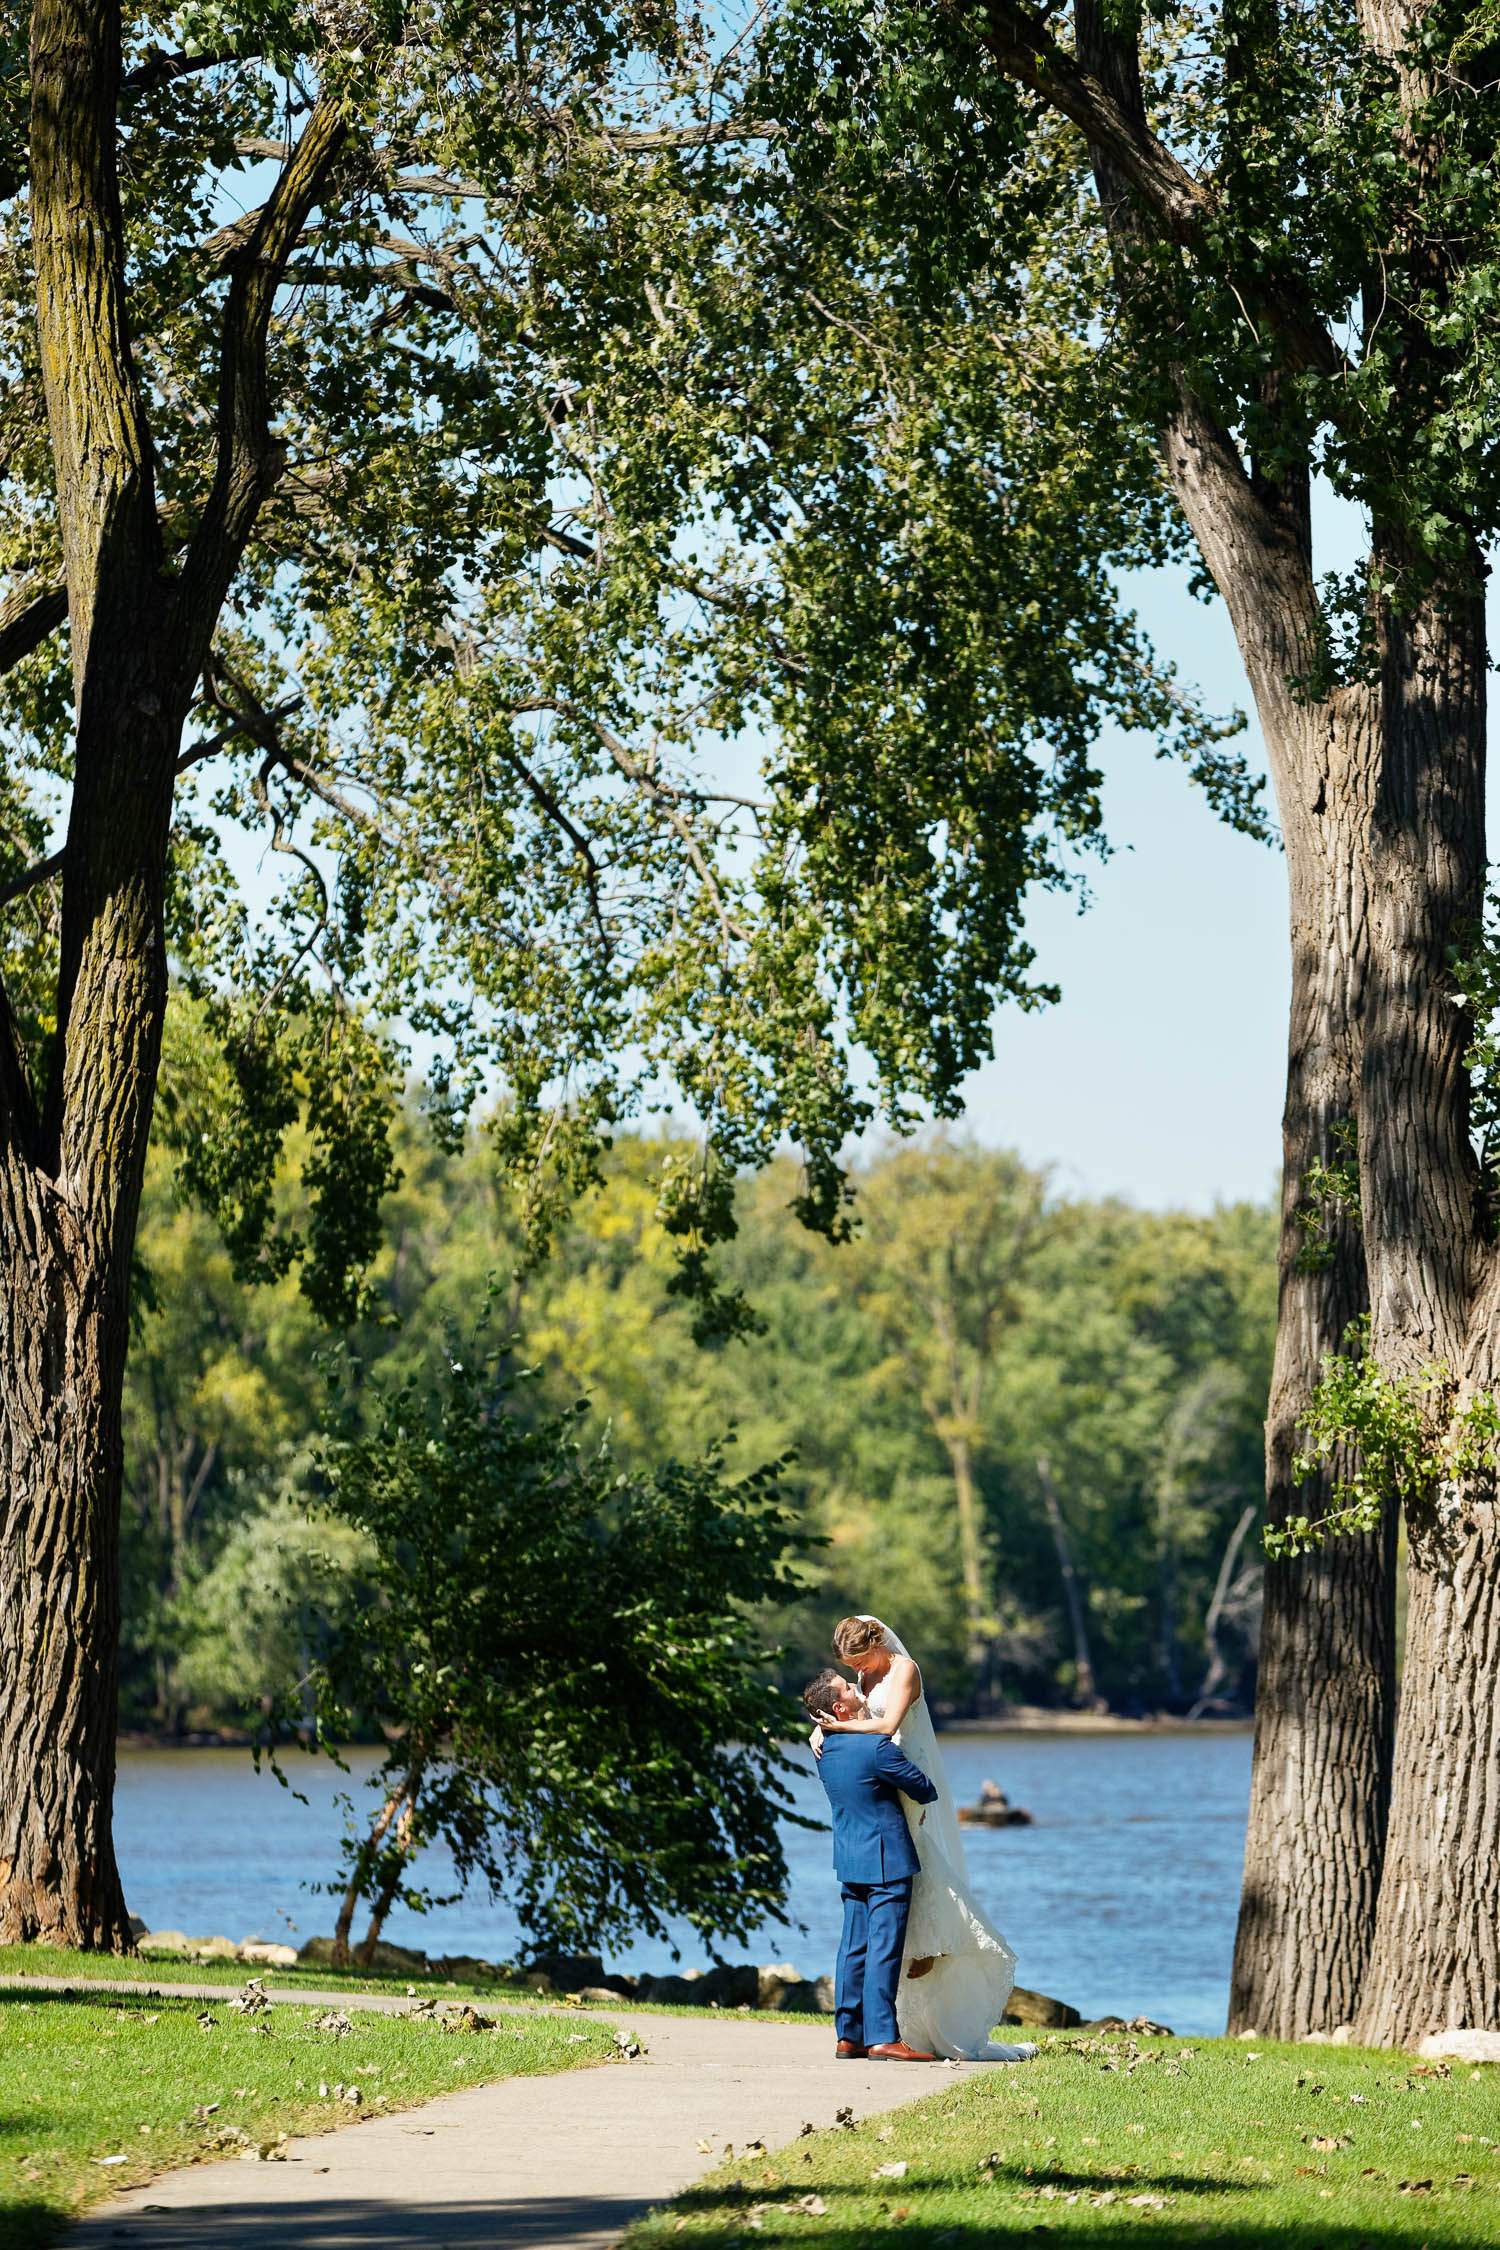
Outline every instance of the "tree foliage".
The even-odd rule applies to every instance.
[[[793,1708],[772,1689],[754,1612],[775,1609],[793,1589],[798,1537],[777,1492],[775,1466],[732,1479],[720,1453],[628,1476],[601,1446],[581,1444],[578,1412],[518,1414],[503,1356],[484,1324],[451,1349],[436,1390],[422,1397],[411,1382],[361,1402],[363,1427],[333,1438],[324,1457],[326,1522],[359,1542],[352,1573],[330,1573],[334,1591],[282,1717],[305,1735],[310,1700],[318,1746],[335,1747],[372,1728],[389,1744],[375,1781],[386,1802],[369,1833],[351,1842],[339,1936],[345,1939],[356,1898],[372,1904],[371,1943],[394,1899],[422,1906],[411,1867],[425,1842],[441,1836],[462,1882],[480,1879],[506,1897],[533,1940],[593,1950],[681,1917],[705,1938],[740,1937],[783,1906],[786,1870],[776,1823],[788,1800],[780,1781]]]
[[[389,1186],[392,1097],[413,1054],[450,1129],[504,1087],[495,1129],[538,1244],[621,1120],[669,1095],[701,1121],[705,1152],[663,1178],[663,1207],[706,1333],[731,1334],[741,1314],[714,1290],[708,1253],[733,1220],[726,1178],[791,1136],[804,1154],[803,1217],[825,1231],[842,1226],[841,1146],[874,1113],[949,1112],[987,1043],[995,998],[1049,998],[1021,929],[1027,890],[1072,881],[1101,836],[1094,738],[1115,721],[1183,754],[1229,815],[1259,825],[1246,769],[1155,657],[1118,595],[1117,572],[1173,550],[1141,417],[1110,409],[1089,338],[1100,278],[1076,213],[1077,167],[1057,150],[972,206],[961,269],[935,232],[934,183],[905,160],[916,227],[892,234],[889,181],[825,163],[852,135],[820,115],[801,139],[757,106],[795,86],[782,32],[735,37],[652,8],[349,7],[125,12],[119,174],[134,365],[150,446],[165,577],[189,601],[213,518],[216,446],[233,372],[221,334],[277,198],[319,131],[331,136],[315,199],[274,273],[266,352],[275,466],[193,692],[173,831],[168,946],[216,1052],[179,1077],[161,1125],[245,1272],[293,1265],[329,1318],[351,1313]],[[57,486],[32,323],[24,61],[6,72],[11,202],[0,210],[0,353],[9,372],[4,470],[7,974],[39,1093],[52,1067],[60,863],[45,849],[74,779]],[[297,1236],[272,1211],[277,1154],[296,1120],[321,1152]]]
[[[740,1459],[753,1466],[795,1455],[779,1483],[800,1529],[823,1540],[799,1565],[804,1594],[770,1628],[792,1647],[780,1677],[793,1689],[825,1656],[828,1617],[866,1606],[898,1616],[940,1699],[965,1702],[988,1680],[991,1694],[1055,1703],[1075,1693],[1075,1653],[1036,1464],[1048,1459],[1084,1597],[1099,1691],[1123,1709],[1190,1704],[1203,1672],[1205,1615],[1223,1549],[1242,1509],[1254,1500],[1274,1301],[1269,1214],[1242,1209],[1201,1218],[1055,1199],[1037,1173],[961,1143],[861,1163],[857,1207],[885,1212],[886,1236],[834,1250],[808,1235],[791,1210],[799,1178],[789,1158],[740,1186],[724,1278],[755,1307],[761,1331],[708,1355],[692,1346],[690,1312],[670,1290],[675,1254],[657,1208],[663,1149],[623,1137],[542,1267],[505,1289],[502,1318],[537,1379],[512,1393],[511,1410],[535,1421],[590,1395],[585,1451],[604,1438],[632,1478],[705,1451],[733,1425]],[[303,1631],[304,1547],[287,1532],[306,1515],[301,1443],[316,1420],[316,1324],[291,1275],[258,1288],[234,1284],[211,1222],[181,1202],[163,1153],[149,1187],[141,1242],[160,1308],[144,1312],[128,1393],[126,1703],[133,1725],[253,1722]],[[430,1402],[446,1382],[445,1335],[468,1324],[490,1275],[521,1261],[524,1223],[481,1135],[455,1161],[411,1118],[396,1143],[403,1179],[386,1203],[384,1239],[371,1270],[372,1317],[352,1333],[366,1377],[347,1396],[367,1435],[384,1396],[410,1383]],[[893,1347],[875,1285],[882,1273],[929,1269],[941,1253],[939,1207],[966,1226],[1000,1173],[1035,1216],[1033,1234],[1006,1274],[1006,1313],[975,1362],[983,1403],[970,1435],[987,1644],[977,1672],[971,1652],[952,1454]],[[156,1512],[160,1457],[198,1425],[202,1369],[225,1362],[275,1401],[229,1434],[206,1472],[181,1554],[169,1570]],[[1230,1699],[1249,1693],[1255,1621],[1247,1586],[1225,1637]],[[939,1368],[942,1342],[914,1299],[903,1321],[910,1348]],[[262,1665],[226,1626],[237,1606],[264,1621]],[[944,1190],[916,1202],[896,1192],[915,1166]],[[280,1190],[295,1218],[299,1190],[291,1173]],[[283,1606],[273,1626],[264,1603],[278,1585]]]

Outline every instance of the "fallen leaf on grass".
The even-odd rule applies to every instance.
[[[896,2160],[882,2164],[873,2171],[872,2178],[904,2178],[909,2168],[908,2162],[904,2160]]]
[[[253,1978],[248,1980],[242,1990],[228,2001],[230,2012],[253,2017],[268,2013],[271,2003],[260,1981]]]
[[[341,2038],[352,2034],[354,2027],[350,2018],[344,2010],[337,2008],[324,2009],[314,2018],[312,2028],[316,2032],[337,2038]]]
[[[1144,2193],[1125,2198],[1128,2206],[1161,2210],[1166,2207],[1166,2198]]]
[[[820,2195],[809,2193],[794,2201],[789,2207],[816,2216],[826,2215],[828,2207],[826,2202]]]
[[[1433,2183],[1431,2179],[1416,2181],[1403,2181],[1399,2183],[1398,2193],[1416,2195],[1427,2194],[1432,2191]]]
[[[111,2166],[126,2163],[127,2157],[123,2154],[115,2154],[91,2160],[96,2164],[104,2166]]]
[[[470,2005],[465,2004],[461,2006],[448,2006],[443,2012],[440,2028],[446,2033],[479,2033],[495,2029],[494,2019],[485,2017]]]
[[[1352,2138],[1347,2135],[1303,2135],[1304,2140],[1314,2149],[1321,2152],[1333,2152],[1352,2145]]]

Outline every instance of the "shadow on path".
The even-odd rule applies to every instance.
[[[204,2204],[176,2211],[147,2205],[132,2216],[100,2215],[66,2236],[67,2250],[140,2240],[155,2250],[543,2250],[561,2250],[615,2240],[642,2211],[640,2202],[629,2198],[565,2195],[520,2201],[398,2203],[377,2199],[287,2199],[255,2206]]]

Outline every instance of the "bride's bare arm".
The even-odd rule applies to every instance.
[[[914,1660],[904,1656],[894,1656],[887,1677],[888,1685],[885,1710],[881,1716],[850,1720],[828,1717],[821,1722],[825,1732],[841,1731],[894,1736],[921,1690],[920,1672]]]

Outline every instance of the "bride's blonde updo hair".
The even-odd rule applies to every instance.
[[[836,1628],[833,1637],[833,1645],[837,1654],[847,1662],[858,1665],[860,1659],[874,1650],[885,1646],[884,1629],[880,1622],[857,1616],[850,1616],[843,1619]]]

